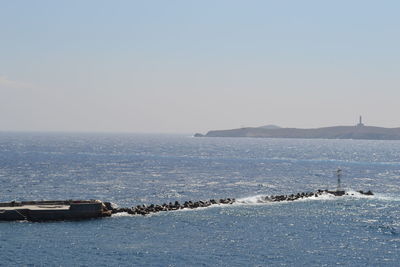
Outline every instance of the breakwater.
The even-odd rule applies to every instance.
[[[141,215],[145,216],[150,214],[165,211],[172,211],[186,209],[192,209],[208,207],[212,205],[228,205],[233,204],[238,201],[234,198],[226,198],[222,199],[213,199],[202,201],[186,201],[182,203],[178,201],[160,204],[140,205],[128,208],[121,208],[115,207],[112,203],[108,202],[104,202],[104,204],[109,211],[113,214],[125,212],[132,215]],[[318,190],[314,192],[304,192],[295,194],[285,195],[272,195],[263,197],[263,202],[273,202],[294,201],[308,198],[313,197],[318,197],[324,194],[332,195],[338,197],[346,195],[349,195],[349,193],[342,191]],[[363,192],[361,189],[358,193],[365,195],[372,195],[374,194],[370,191]]]
[[[112,203],[108,202],[104,202],[107,208],[107,209],[111,210],[112,214],[118,213],[125,212],[132,215],[147,215],[153,213],[164,211],[170,211],[184,209],[194,209],[204,207],[208,207],[212,205],[222,204],[226,205],[229,204],[233,204],[236,200],[233,198],[226,198],[224,199],[220,199],[218,200],[212,199],[204,201],[186,201],[183,203],[179,203],[178,201],[166,203],[159,205],[155,204],[145,205],[138,205],[134,207],[128,208],[119,208],[113,207]]]
[[[141,215],[143,216],[158,212],[188,209],[204,208],[213,205],[230,205],[236,202],[246,204],[241,200],[237,200],[234,198],[225,198],[223,199],[212,199],[204,201],[185,201],[183,204],[178,201],[161,204],[139,205],[128,208],[122,208],[116,207],[112,202],[105,202],[98,200],[88,200],[46,201],[29,201],[0,203],[0,221],[4,220],[9,221],[18,220],[39,221],[62,220],[76,220],[111,216],[113,214],[125,212],[132,215]],[[271,202],[286,202],[325,195],[331,195],[335,197],[339,197],[351,194],[342,190],[331,191],[327,190],[318,190],[315,192],[305,192],[287,195],[281,195],[261,196],[258,202],[264,203]],[[365,195],[373,195],[372,191],[358,191],[358,193]]]

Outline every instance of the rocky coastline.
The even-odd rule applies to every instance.
[[[400,128],[387,128],[371,126],[358,125],[354,126],[336,126],[310,129],[290,128],[274,128],[250,127],[226,130],[216,130],[210,131],[205,134],[196,133],[194,137],[241,137],[264,138],[290,138],[313,139],[352,139],[375,140],[400,140]]]

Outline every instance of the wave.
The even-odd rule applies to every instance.
[[[236,199],[235,204],[241,205],[245,204],[249,205],[264,204],[296,202],[315,201],[333,200],[346,199],[364,199],[384,201],[400,201],[400,197],[386,194],[375,193],[375,194],[371,196],[362,194],[354,190],[347,190],[346,195],[338,197],[331,194],[325,192],[320,195],[316,196],[315,195],[308,197],[298,199],[294,201],[280,201],[274,202],[270,199],[268,195],[257,195]]]
[[[235,203],[240,205],[241,204],[260,204],[285,203],[292,202],[294,201],[286,201],[288,200],[279,201],[275,202],[270,199],[268,195],[254,195],[256,196],[252,196],[236,199]],[[323,194],[316,196],[312,196],[300,199],[295,200],[294,202],[302,202],[306,201],[321,200],[333,200],[338,198],[330,194],[324,193]]]

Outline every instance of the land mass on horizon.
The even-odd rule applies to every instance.
[[[388,128],[372,126],[366,126],[362,123],[362,119],[360,115],[360,120],[358,124],[353,126],[337,126],[317,128],[308,129],[294,128],[266,127],[249,127],[225,130],[216,130],[210,131],[205,135],[197,133],[196,132],[195,137],[243,137],[266,138],[293,138],[316,139],[354,139],[377,140],[400,140],[400,127],[396,128]]]

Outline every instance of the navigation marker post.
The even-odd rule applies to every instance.
[[[337,178],[337,191],[341,191],[342,190],[341,187],[341,181],[342,171],[339,167],[336,172]]]

